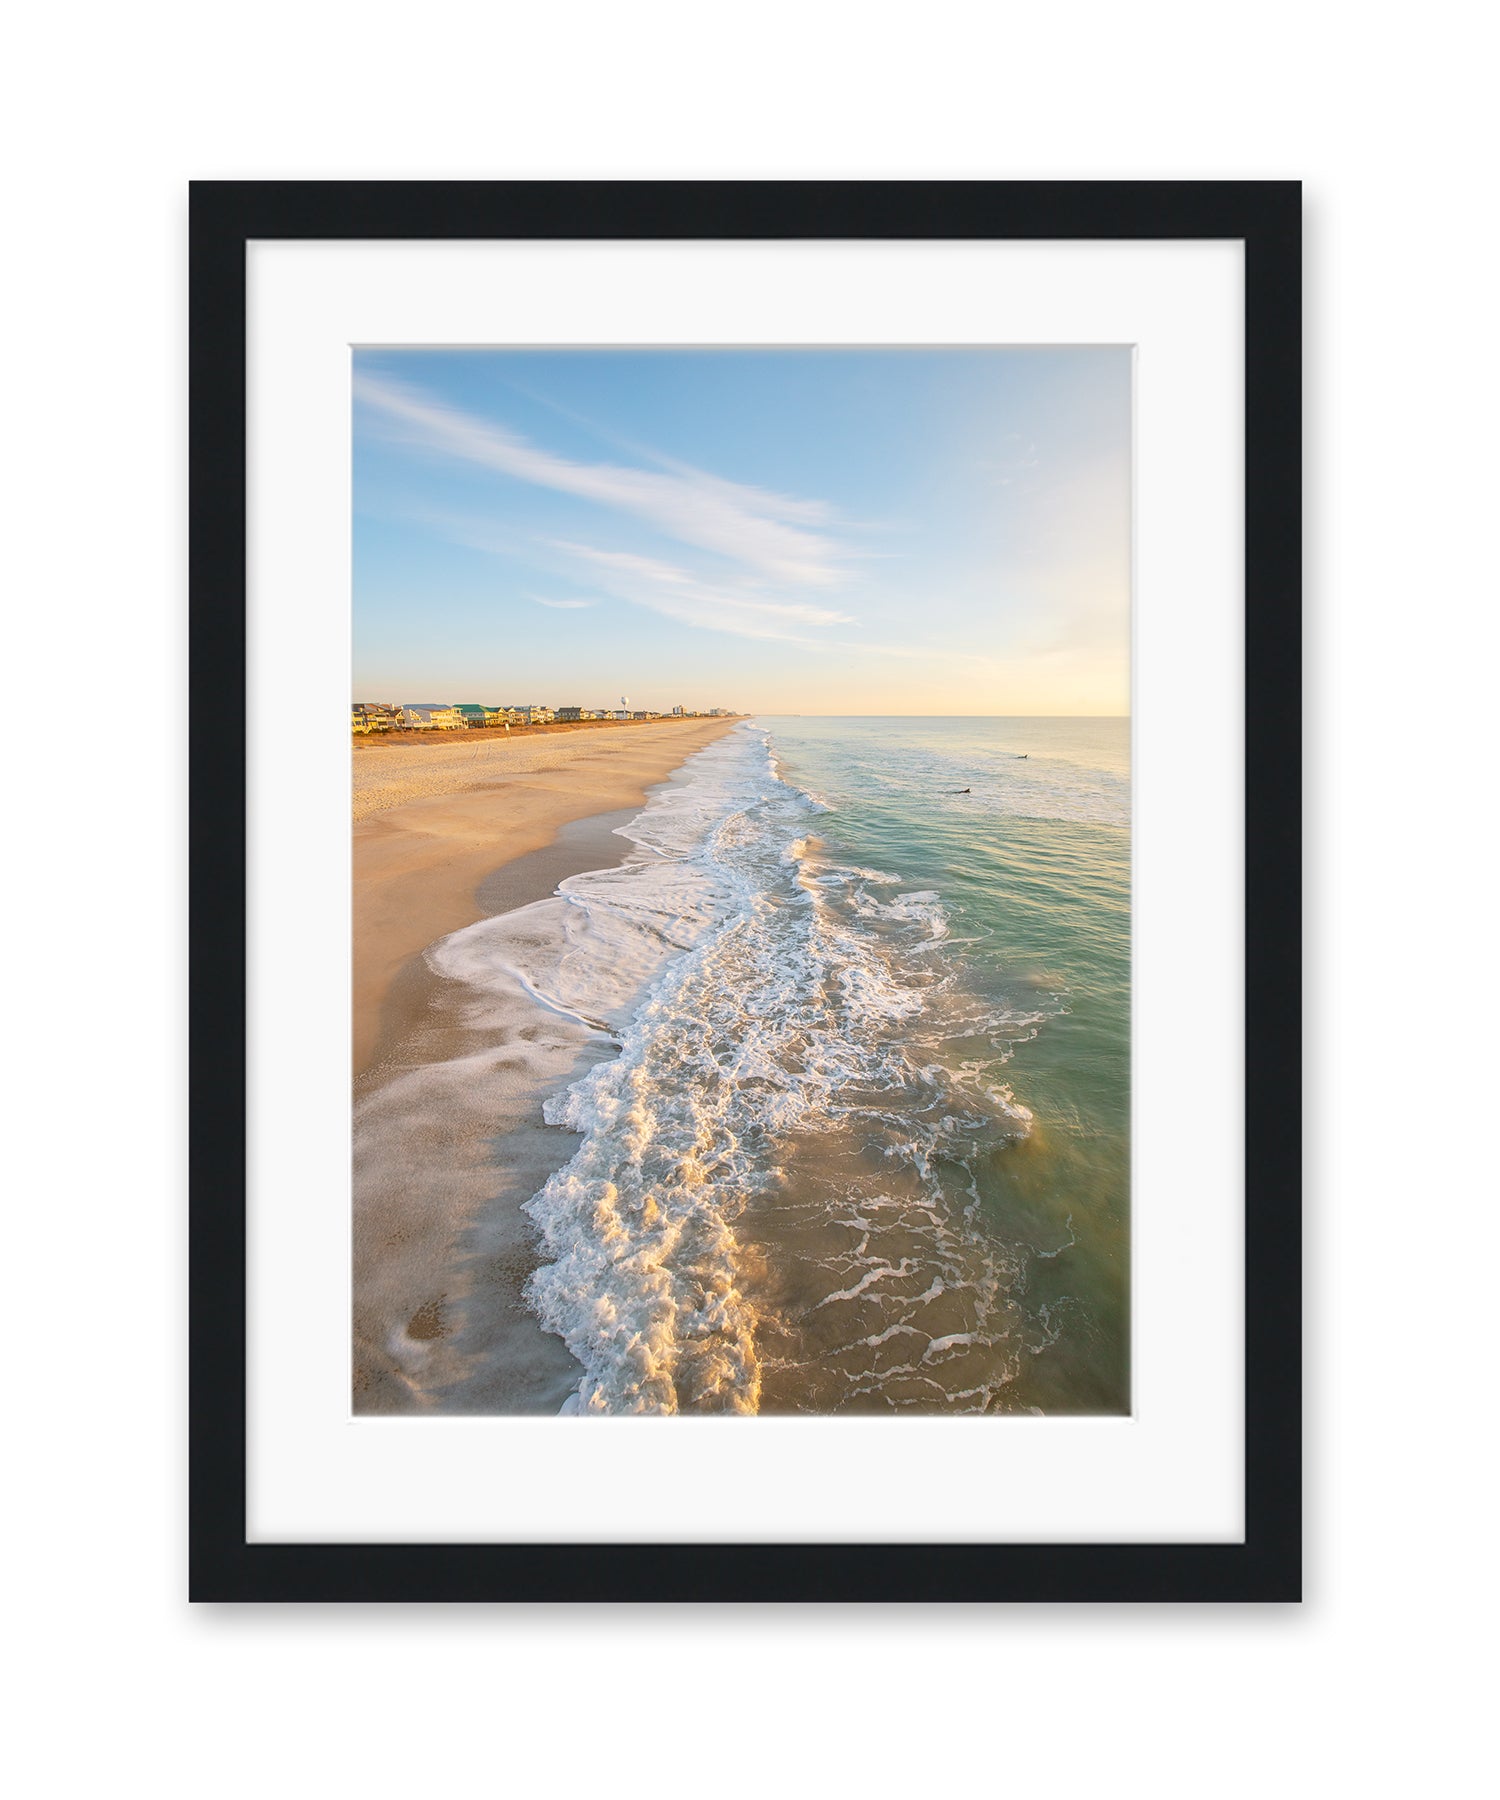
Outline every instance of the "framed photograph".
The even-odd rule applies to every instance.
[[[1296,183],[207,183],[191,188],[192,1035],[191,1594],[197,1600],[1296,1600],[1300,1594],[1300,191]]]

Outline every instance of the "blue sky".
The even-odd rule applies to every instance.
[[[357,349],[354,354],[354,698],[602,706],[625,692],[637,706],[851,714],[1120,714],[1129,710],[1130,351],[1122,347],[1073,349],[556,351]]]

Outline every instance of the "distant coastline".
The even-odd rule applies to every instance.
[[[520,723],[509,726],[469,726],[461,734],[423,729],[392,729],[353,734],[351,740],[357,752],[391,745],[446,746],[453,742],[492,741],[591,731],[638,730],[654,726],[687,727],[707,723],[709,715],[654,715],[648,718],[621,720],[606,719],[564,720],[533,724]],[[740,715],[725,715],[723,722],[729,722]]]

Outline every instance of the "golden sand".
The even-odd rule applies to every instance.
[[[521,1207],[557,1164],[560,1134],[542,1123],[536,1081],[569,1079],[587,1058],[609,1053],[581,1027],[523,1001],[478,1035],[421,954],[435,940],[481,919],[547,897],[565,875],[619,861],[629,845],[611,830],[642,808],[647,791],[733,723],[703,720],[475,743],[362,746],[355,756],[354,894],[354,1405],[356,1412],[419,1412],[461,1382],[470,1407],[490,1412],[555,1411],[578,1373],[560,1340],[544,1332],[522,1298],[536,1252]]]
[[[356,1077],[370,1066],[380,1034],[382,1005],[399,970],[431,942],[501,907],[480,905],[476,890],[494,870],[549,844],[563,823],[644,803],[645,791],[733,724],[721,719],[677,721],[618,729],[579,730],[545,736],[425,745],[362,745],[354,756],[353,921],[353,1065]]]

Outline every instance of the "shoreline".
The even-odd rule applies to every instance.
[[[632,847],[617,829],[639,814],[640,805],[631,804],[609,812],[588,815],[562,823],[548,844],[512,857],[487,873],[473,891],[475,910],[470,923],[500,915],[551,897],[569,876],[620,866]],[[353,1088],[356,1097],[378,1085],[401,1061],[401,1045],[421,1028],[441,979],[427,964],[425,943],[402,961],[375,1005],[373,1018],[364,1020],[364,1038],[372,1047],[367,1063],[354,1071]]]
[[[533,1233],[520,1208],[572,1151],[574,1138],[540,1118],[539,1098],[614,1051],[575,1020],[550,1016],[519,991],[485,996],[434,971],[424,953],[441,937],[548,899],[567,876],[616,866],[630,854],[631,841],[616,834],[693,755],[736,723],[717,719],[610,735],[602,747],[576,732],[542,745],[496,742],[476,766],[471,745],[459,757],[423,754],[417,793],[358,821],[354,828],[353,1404],[357,1414],[426,1411],[445,1394],[445,1411],[556,1412],[578,1376],[577,1363],[526,1306],[521,1291],[535,1261]],[[453,786],[432,792],[432,776]],[[392,751],[408,768],[419,759]]]
[[[647,791],[674,773],[691,755],[733,728],[735,719],[640,724],[629,730],[575,730],[552,735],[426,746],[419,760],[403,747],[364,744],[354,754],[352,1075],[359,1083],[376,1067],[377,1047],[386,1048],[386,1002],[409,963],[436,940],[481,918],[547,896],[564,876],[611,863],[559,858],[549,887],[537,888],[545,873],[540,863],[508,890],[503,871],[554,846],[564,826],[645,805]]]

